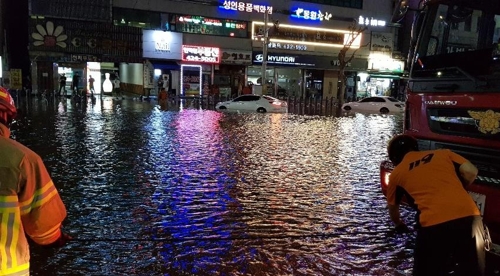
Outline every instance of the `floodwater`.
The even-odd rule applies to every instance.
[[[379,186],[379,163],[386,158],[385,147],[391,136],[401,130],[401,116],[358,114],[337,118],[300,116],[291,114],[242,114],[173,107],[165,111],[158,108],[154,102],[144,102],[132,99],[116,100],[109,97],[87,106],[73,105],[70,101],[56,102],[31,101],[19,104],[22,114],[13,127],[13,137],[41,154],[68,209],[68,216],[63,228],[75,238],[65,247],[56,250],[32,246],[32,275],[346,275],[405,275],[411,273],[414,236],[410,234],[401,235],[394,233]],[[402,213],[411,217],[409,209]]]

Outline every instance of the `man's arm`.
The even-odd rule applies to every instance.
[[[459,171],[461,178],[461,180],[464,186],[467,186],[473,183],[477,176],[478,172],[478,171],[477,167],[472,164],[472,163],[468,161],[459,166]]]
[[[396,227],[401,224],[405,224],[404,223],[400,218],[399,205],[394,205],[388,204],[389,214],[391,219],[396,226]]]

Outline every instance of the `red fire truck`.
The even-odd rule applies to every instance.
[[[405,0],[400,0],[400,5],[396,11],[393,20],[399,21],[409,9],[416,13],[412,28],[410,52],[408,62],[410,69],[408,83],[406,87],[406,101],[404,119],[404,133],[417,137],[420,150],[446,148],[455,151],[468,159],[478,167],[479,173],[477,180],[468,189],[478,206],[489,229],[493,243],[490,252],[490,257],[500,255],[500,62],[500,0],[421,0],[418,7],[408,7]],[[384,195],[388,184],[389,175],[393,167],[389,161],[383,161],[380,167],[381,184]]]

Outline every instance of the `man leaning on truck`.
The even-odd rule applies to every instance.
[[[416,246],[414,253],[414,260],[413,275],[448,275],[449,271],[454,270],[454,275],[484,275],[485,267],[485,232],[479,209],[464,187],[472,183],[477,176],[478,170],[474,165],[463,157],[447,149],[419,151],[417,140],[410,135],[398,135],[391,140],[388,147],[389,158],[396,166],[389,178],[389,184],[387,190],[387,198],[390,217],[396,226],[396,230],[404,231],[408,229],[400,217],[399,206],[403,197],[417,206],[418,222],[419,226],[417,231]]]

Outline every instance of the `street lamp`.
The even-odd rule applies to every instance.
[[[267,83],[266,79],[267,63],[267,56],[269,40],[269,31],[268,24],[269,16],[269,12],[266,8],[266,10],[264,14],[263,45],[263,52],[262,69],[261,84],[262,88],[262,92],[261,94],[267,93]]]

